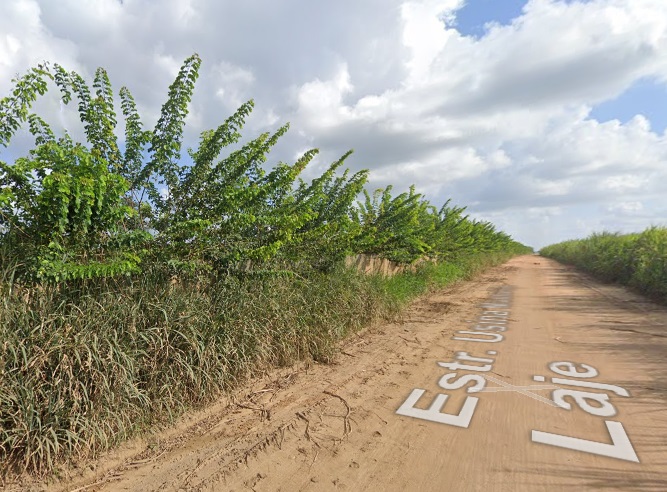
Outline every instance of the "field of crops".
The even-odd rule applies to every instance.
[[[606,232],[592,235],[585,239],[568,241],[542,248],[539,254],[577,267],[603,280],[619,283],[633,287],[639,291],[663,302],[667,302],[667,227],[652,227],[640,233],[626,234],[610,233]]]
[[[318,151],[312,148],[293,164],[266,165],[268,153],[287,130],[287,125],[243,143],[240,132],[254,105],[251,100],[215,129],[202,132],[197,149],[189,149],[189,164],[180,156],[184,124],[201,61],[196,54],[186,60],[172,86],[154,130],[145,130],[131,94],[125,87],[119,91],[125,138],[117,138],[114,94],[105,71],[98,68],[91,88],[80,75],[57,65],[42,65],[14,80],[15,90],[0,101],[0,142],[5,146],[26,123],[36,145],[27,155],[10,164],[0,162],[0,414],[0,471],[48,472],[67,459],[94,454],[158,422],[169,421],[187,409],[200,406],[264,367],[289,364],[299,359],[331,360],[338,340],[376,320],[395,316],[407,302],[431,288],[464,278],[489,265],[531,251],[488,223],[469,219],[462,208],[446,203],[436,208],[414,189],[392,196],[392,187],[368,192],[365,187],[369,172],[342,170],[348,152],[309,183],[298,177]],[[76,99],[87,142],[76,143],[66,134],[60,138],[31,107],[54,84],[64,105]],[[370,253],[405,265],[429,258],[417,271],[388,278],[365,276],[343,266],[345,257]]]

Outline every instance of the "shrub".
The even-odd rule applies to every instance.
[[[577,267],[594,275],[603,280],[629,285],[644,293],[661,300],[667,300],[667,227],[651,227],[641,233],[624,234],[604,232],[593,234],[585,239],[568,241],[548,246],[540,250],[540,254]]]

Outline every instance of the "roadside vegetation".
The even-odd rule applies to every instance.
[[[640,233],[624,234],[606,232],[594,234],[585,239],[567,241],[542,248],[540,254],[566,264],[570,264],[602,280],[630,286],[642,293],[662,302],[667,302],[667,227],[651,227]]]
[[[118,92],[125,136],[119,143],[113,90],[104,69],[97,70],[91,89],[81,76],[58,65],[40,65],[14,81],[14,91],[0,101],[0,141],[5,147],[24,125],[34,138],[34,148],[11,164],[0,162],[0,472],[48,473],[67,460],[91,456],[152,425],[171,421],[185,410],[204,404],[260,370],[305,359],[326,362],[334,358],[338,341],[377,320],[394,318],[414,297],[531,250],[487,223],[470,219],[463,208],[446,204],[436,208],[414,189],[394,195],[391,187],[370,192],[365,189],[368,172],[343,169],[350,152],[331,164],[322,175],[306,183],[299,176],[318,151],[312,148],[295,162],[267,165],[268,153],[288,129],[287,125],[243,143],[240,131],[255,105],[249,100],[217,128],[202,132],[196,149],[188,149],[189,163],[180,156],[184,124],[201,61],[196,54],[186,60],[172,86],[154,129],[145,130],[130,91],[124,87]],[[31,107],[54,84],[64,105],[76,100],[87,142],[74,142],[68,134],[59,137]],[[416,270],[388,278],[364,275],[343,266],[345,257],[370,253],[408,266],[427,258]]]

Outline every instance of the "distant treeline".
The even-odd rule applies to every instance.
[[[603,280],[632,286],[641,292],[667,303],[667,227],[651,227],[640,233],[624,234],[605,232],[594,234],[585,239],[567,241],[542,248],[540,254],[577,267]]]

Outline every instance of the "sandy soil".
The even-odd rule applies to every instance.
[[[391,491],[420,490],[424,491],[667,490],[667,311],[624,289],[600,284],[551,260],[524,255],[472,281],[458,285],[416,303],[401,323],[381,326],[348,340],[336,364],[276,370],[257,379],[237,394],[202,412],[184,417],[177,426],[142,441],[135,441],[87,466],[84,474],[73,474],[68,482],[48,485],[48,490],[161,491],[200,490],[229,491]],[[43,490],[44,483],[23,488]],[[501,338],[498,342],[477,341]]]

